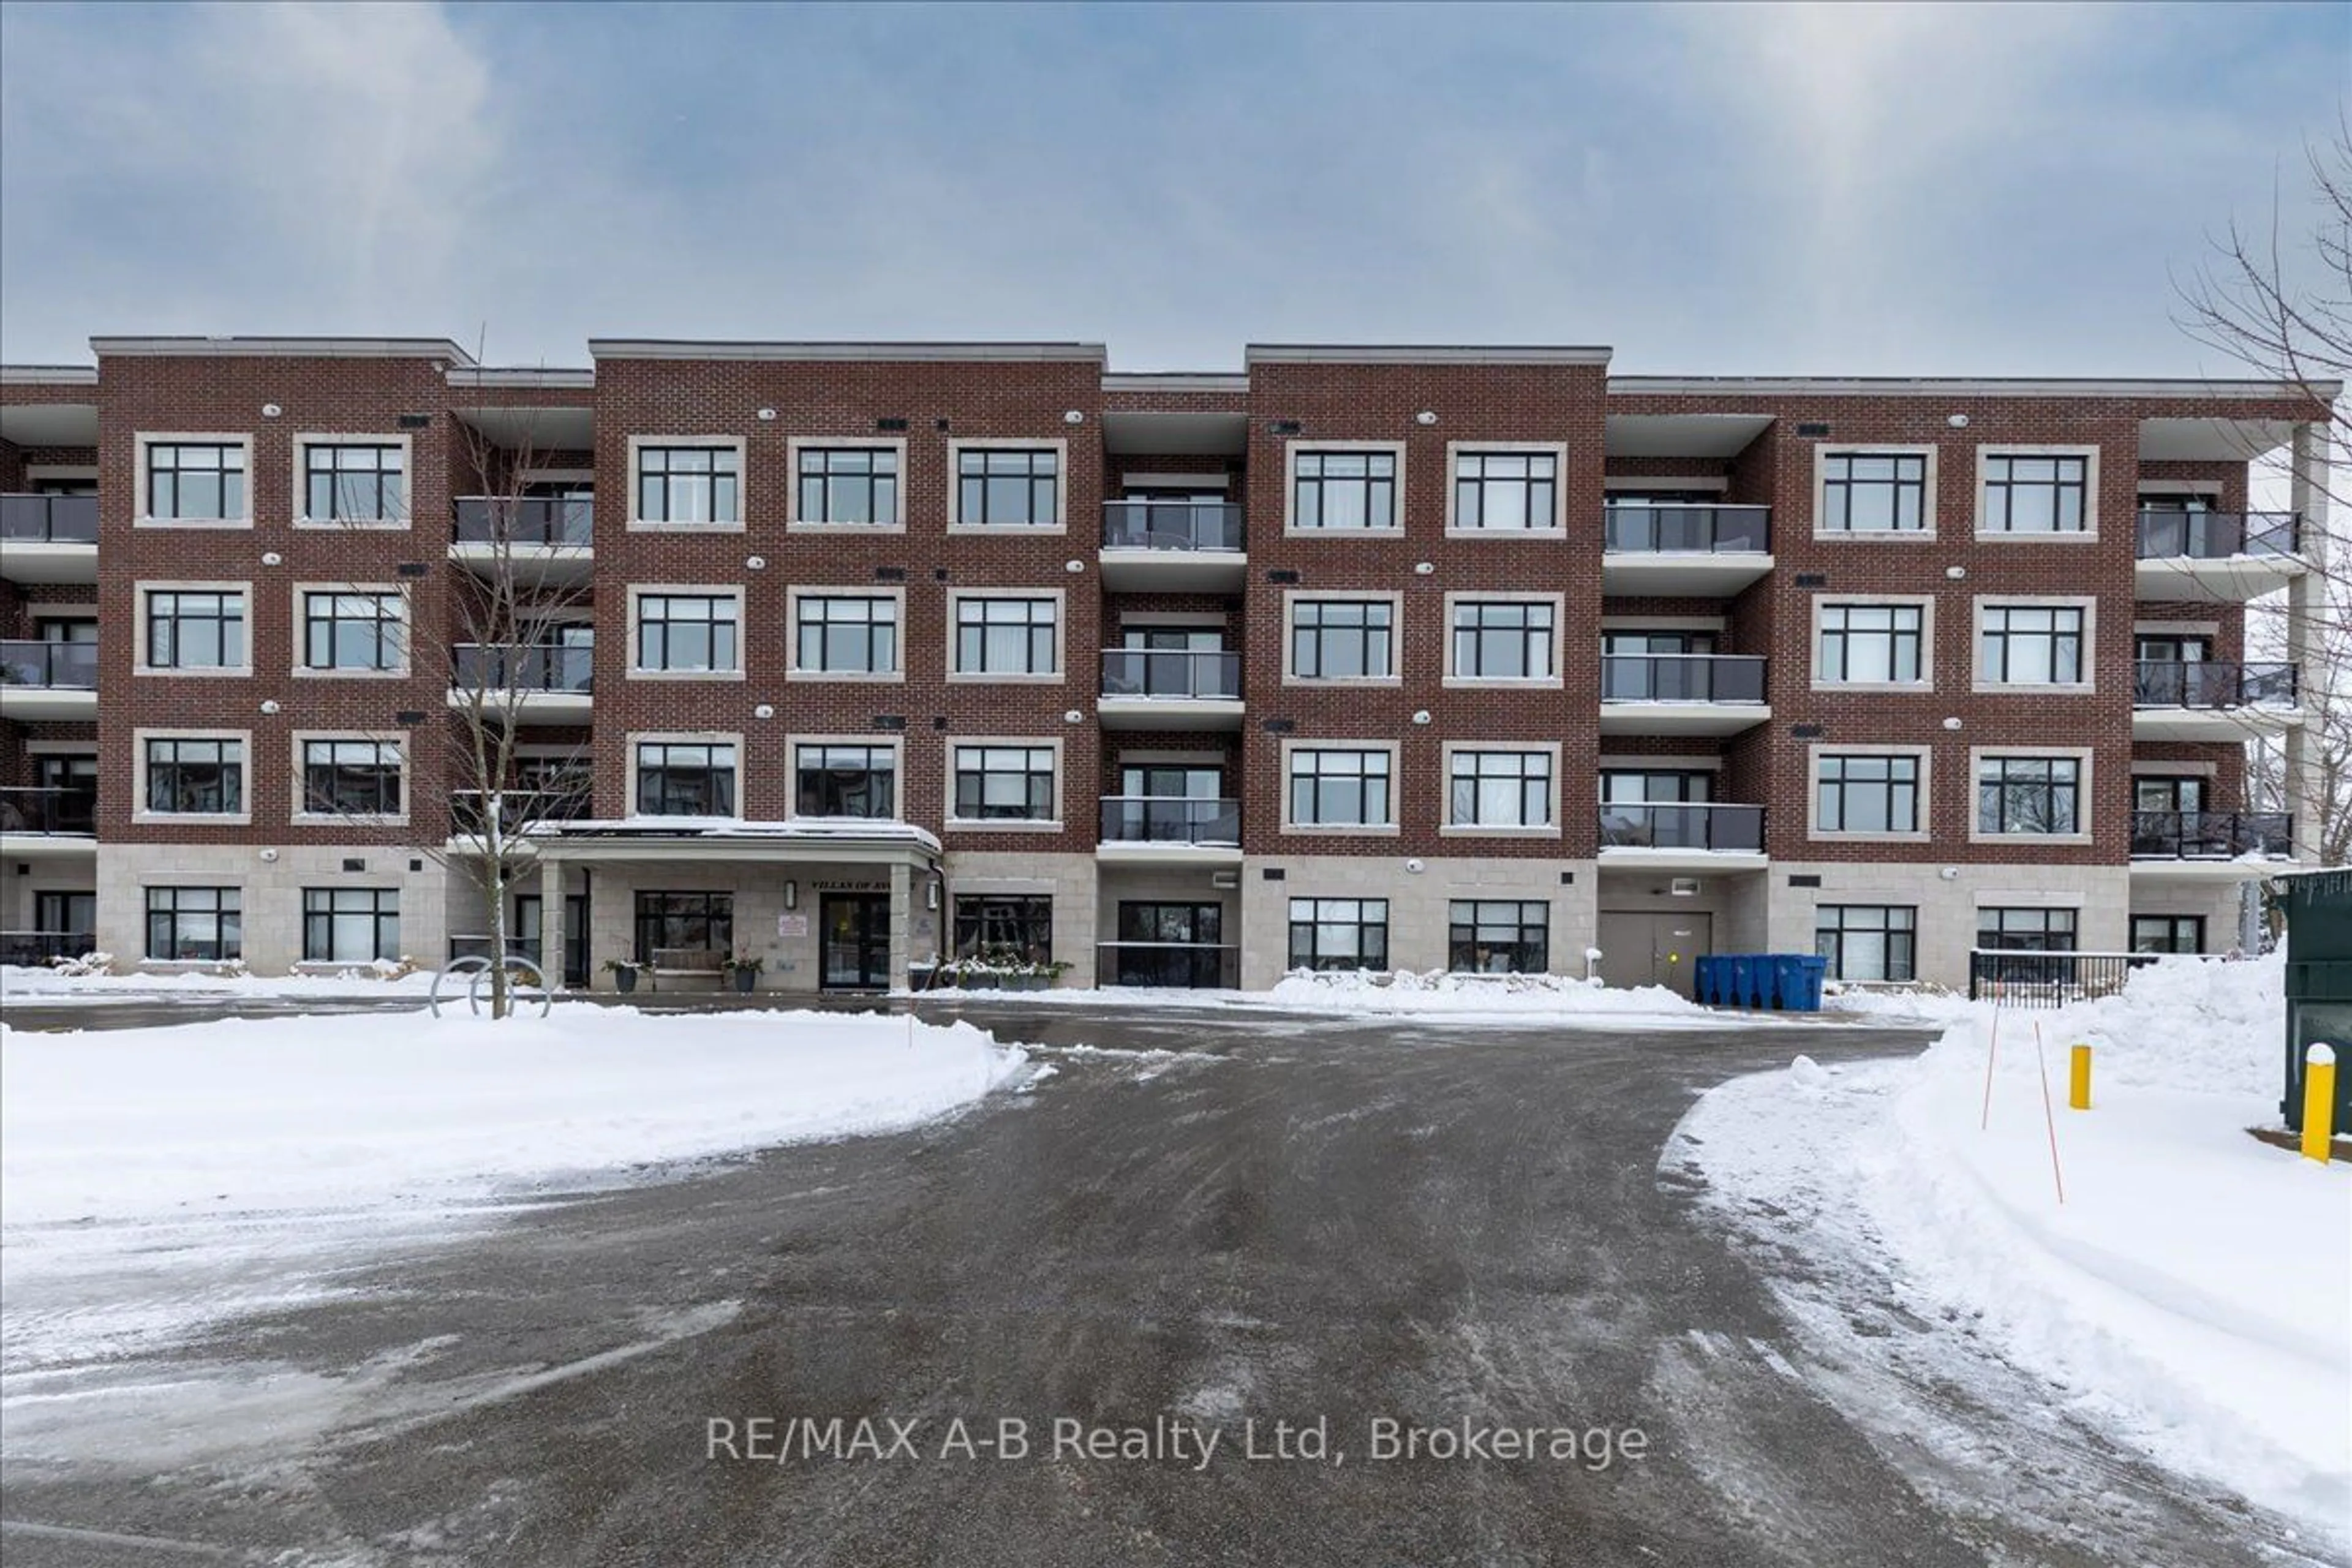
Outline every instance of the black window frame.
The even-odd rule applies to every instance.
[[[395,888],[306,888],[302,889],[303,935],[303,962],[363,963],[378,961],[396,962],[401,958],[399,890]],[[333,952],[338,921],[365,919],[371,921],[371,952],[364,956],[352,956]],[[365,908],[342,909],[336,906],[347,903],[357,906],[364,902]]]
[[[1319,972],[1383,971],[1388,968],[1390,900],[1384,898],[1328,898],[1307,896],[1289,900],[1288,969]],[[1320,939],[1324,931],[1353,928],[1353,952],[1324,952]],[[1309,912],[1302,920],[1302,906]]]
[[[1816,672],[1824,683],[1864,685],[1918,685],[1926,679],[1926,606],[1916,603],[1848,603],[1821,604]],[[1886,643],[1886,668],[1892,672],[1884,679],[1851,675],[1854,642],[1882,640]],[[1854,626],[1852,623],[1857,612],[1866,616],[1883,615],[1888,618],[1885,626]],[[1905,668],[1906,653],[1909,674],[1899,673]],[[1907,627],[1901,623],[1906,614],[1910,621]]]
[[[242,589],[223,590],[149,588],[142,590],[147,637],[145,657],[148,668],[184,670],[243,670],[250,668],[249,593]],[[184,658],[189,626],[210,626],[209,637],[221,653],[220,663],[191,663]],[[226,654],[233,637],[238,657],[231,660]]]
[[[904,601],[891,595],[814,593],[802,595],[794,600],[793,673],[808,675],[888,676],[901,673],[900,624]],[[857,664],[828,662],[835,646],[832,636],[839,628],[847,639],[863,641],[866,663]],[[887,606],[887,619],[877,619],[870,614],[835,618],[835,606]],[[886,662],[874,662],[877,645],[888,655]],[[862,640],[847,628],[864,627]],[[813,648],[821,655],[813,662],[809,656]]]
[[[2083,836],[2084,759],[2078,756],[2042,756],[1990,752],[1978,757],[1975,768],[1977,834],[1980,837],[2023,837]],[[2045,790],[2049,799],[2039,810],[2052,826],[2016,826],[2013,820],[2031,820],[2037,812],[2018,791]],[[1988,770],[1998,765],[2000,776],[1989,782]],[[2021,772],[2028,775],[2021,782],[2014,775]]]
[[[641,889],[635,893],[633,905],[633,956],[639,964],[651,964],[657,952],[667,950],[715,951],[733,954],[733,891]]]
[[[301,815],[308,816],[394,817],[402,814],[404,795],[405,746],[400,740],[347,737],[305,737],[301,742]]]
[[[844,741],[804,741],[793,743],[793,813],[797,816],[896,821],[901,787],[899,749],[893,744]],[[887,797],[878,803],[884,809],[843,809],[865,795],[870,808],[878,778]],[[848,766],[845,759],[856,752],[861,759],[856,767]],[[847,781],[853,774],[864,782],[853,784]]]
[[[1559,606],[1548,599],[1459,599],[1452,605],[1448,622],[1448,676],[1457,681],[1547,681],[1559,678]],[[1493,673],[1482,668],[1491,644],[1507,650],[1515,642],[1522,669],[1517,673]],[[1532,668],[1538,637],[1541,638],[1541,669]],[[1516,616],[1518,625],[1497,618]]]
[[[1396,676],[1395,642],[1397,601],[1384,598],[1346,599],[1303,598],[1291,601],[1291,675],[1297,679],[1335,680],[1391,679]],[[1345,647],[1351,639],[1363,656],[1364,674],[1330,673],[1329,646]],[[1376,647],[1382,656],[1381,668],[1376,674],[1370,668],[1370,655]],[[1347,618],[1351,612],[1357,617],[1353,625]],[[1329,613],[1340,612],[1335,620]]]
[[[903,527],[903,479],[899,449],[893,445],[801,447],[795,471],[795,523],[827,527],[895,529]],[[837,500],[863,493],[864,517],[840,515]]]
[[[144,810],[149,814],[190,816],[238,816],[246,814],[244,788],[247,744],[244,740],[226,737],[150,735],[145,741],[141,763],[145,781]],[[215,806],[190,806],[186,801],[215,796],[222,803]],[[215,770],[216,777],[208,783],[201,775],[204,769]]]
[[[407,600],[399,590],[347,588],[305,590],[302,595],[303,669],[307,671],[353,671],[394,674],[407,667]],[[372,661],[356,663],[340,662],[347,632],[359,643],[372,646]],[[371,606],[366,613],[355,613],[362,601]]]
[[[734,443],[664,442],[641,445],[635,451],[634,524],[650,527],[737,529],[744,525],[741,500],[742,453]],[[691,495],[696,485],[706,487],[710,515],[702,517],[671,515],[677,493]],[[698,457],[706,461],[699,467],[678,459]],[[648,506],[649,500],[658,496],[659,507]]]
[[[1989,452],[1982,454],[1984,498],[1978,532],[2028,537],[2046,537],[2086,533],[2090,527],[2089,456],[2082,453],[2053,454]],[[2049,528],[2020,528],[2013,525],[2019,491],[2049,490],[2052,524]],[[2049,478],[2018,478],[2019,465],[2050,465]],[[2066,503],[2072,498],[2072,526],[2065,525]]]
[[[1061,674],[1059,655],[1061,601],[1045,595],[967,595],[955,598],[955,673],[963,674],[1054,676]],[[1024,632],[1026,664],[1000,666],[990,662],[991,633],[1008,628]],[[1022,612],[1017,618],[1005,611],[1016,607]],[[1036,616],[1041,606],[1045,615],[1042,623]]]
[[[1977,679],[1984,685],[2073,688],[2088,684],[2089,673],[2085,661],[2089,616],[2085,606],[2074,605],[1989,604],[1979,606],[1977,629]],[[2010,671],[2014,660],[2011,644],[2041,640],[2049,641],[2047,665],[2054,679],[2041,680],[2012,679]],[[2049,627],[2017,629],[2012,625],[2013,616],[2051,616]],[[2073,677],[2067,679],[2055,679],[2067,653],[2072,655]],[[2071,616],[2073,627],[2065,630],[2062,621]]]
[[[242,889],[235,886],[150,886],[144,889],[146,957],[152,962],[226,963],[242,959]],[[211,920],[213,933],[209,942],[191,942],[179,935],[182,918]],[[169,933],[159,942],[159,931]]]
[[[1051,446],[961,447],[956,452],[957,510],[954,522],[958,528],[1013,528],[1048,531],[1061,526],[1060,488],[1063,482],[1063,454]],[[1024,500],[1017,518],[1010,505],[1010,491],[1019,488]]]
[[[1822,452],[1822,498],[1819,531],[1827,534],[1925,533],[1933,531],[1927,499],[1927,455],[1922,452],[1891,452],[1857,449],[1828,449]],[[1888,527],[1859,528],[1852,522],[1857,491],[1888,491],[1886,515],[1893,520]],[[1856,476],[1856,464],[1889,464],[1890,473]]]
[[[1827,962],[1827,974],[1832,979],[1865,984],[1909,984],[1916,980],[1917,907],[1913,905],[1824,903],[1815,906],[1816,952]],[[1848,973],[1847,937],[1874,936],[1880,940],[1881,973],[1873,976]]]
[[[730,675],[742,672],[741,625],[743,599],[740,594],[639,592],[635,602],[634,669],[688,675]],[[701,664],[672,663],[674,637],[698,632],[705,641],[710,662]],[[717,662],[723,643],[729,662]],[[658,646],[659,662],[647,658]]]
[[[1547,830],[1557,826],[1555,779],[1558,761],[1550,751],[1539,749],[1462,745],[1453,750],[1447,759],[1447,827],[1495,830]],[[1481,813],[1485,784],[1512,782],[1515,774],[1522,816],[1515,821],[1488,821]],[[1538,765],[1531,774],[1527,764],[1532,761]],[[1527,816],[1531,805],[1536,815]]]
[[[1396,825],[1394,789],[1395,754],[1386,747],[1299,746],[1292,750],[1285,776],[1290,807],[1289,825],[1295,827],[1388,828]],[[1381,811],[1378,816],[1366,815],[1354,819],[1321,816],[1323,781],[1342,784],[1353,780],[1360,801],[1370,801],[1376,786]],[[1351,772],[1325,769],[1325,760],[1357,758],[1359,765]],[[1318,810],[1313,815],[1299,810],[1302,799],[1312,799]],[[1316,759],[1305,773],[1300,772],[1302,761]],[[1364,760],[1378,758],[1377,769]],[[1301,784],[1307,785],[1307,793],[1302,796]]]
[[[1534,974],[1549,973],[1549,903],[1544,900],[1451,900],[1448,913],[1448,969],[1452,973]],[[1496,968],[1491,960],[1499,954],[1506,962]],[[1492,934],[1507,931],[1508,936]]]
[[[249,459],[247,444],[241,441],[150,441],[145,447],[145,468],[142,479],[145,520],[157,522],[244,523],[251,521],[251,499],[248,484]],[[188,483],[203,483],[207,479],[217,487],[220,510],[193,511],[181,510]],[[167,487],[172,502],[169,510],[157,503]],[[189,460],[197,454],[212,454],[210,463]]]
[[[2197,955],[2206,953],[2207,916],[2198,915],[2134,913],[2129,918],[2128,951],[2138,953]],[[2145,929],[2160,925],[2166,929],[2161,936],[2154,939],[2144,935]],[[2187,945],[2181,945],[2184,931],[2187,934]]]
[[[409,519],[405,447],[391,441],[338,440],[303,443],[303,521],[358,524],[405,523]],[[346,463],[346,458],[362,455],[373,460],[364,466]]]
[[[1978,910],[1976,946],[1980,951],[2042,952],[2074,952],[2079,931],[2080,910],[2070,906],[1980,906]]]
[[[738,813],[740,748],[732,741],[673,741],[642,740],[636,742],[632,761],[633,795],[638,816],[733,818]],[[670,809],[680,803],[698,805],[698,809]]]
[[[1053,747],[978,741],[955,742],[950,764],[951,817],[958,822],[1019,822],[1046,825],[1055,821],[1054,807],[1056,757]],[[1024,808],[1008,810],[987,800],[990,780],[1020,779]],[[998,767],[989,764],[1018,759],[1013,765]],[[977,755],[980,765],[968,765],[967,759]]]
[[[1919,835],[1922,831],[1924,759],[1914,752],[1838,752],[1821,753],[1815,770],[1814,831],[1823,834]],[[1885,826],[1847,826],[1854,815],[1847,794],[1858,791],[1882,794]],[[1910,807],[1908,826],[1897,826],[1895,806],[1906,792]],[[1883,776],[1872,777],[1872,768],[1884,763]]]
[[[1025,963],[1050,964],[1053,961],[1054,899],[1050,894],[956,894],[951,911],[951,950],[956,959],[975,959],[1009,948]]]
[[[1557,534],[1562,528],[1559,508],[1559,463],[1557,452],[1472,448],[1455,452],[1452,479],[1454,505],[1451,527],[1454,531],[1528,535]],[[1519,487],[1524,499],[1523,522],[1496,524],[1489,522],[1489,487]],[[1495,464],[1506,470],[1515,463],[1526,470],[1518,475],[1493,469]]]
[[[1300,447],[1292,450],[1291,531],[1329,533],[1389,533],[1402,530],[1398,480],[1399,455],[1392,449]],[[1362,522],[1330,522],[1332,496],[1356,491]],[[1331,471],[1335,463],[1341,470],[1360,464],[1360,472]]]

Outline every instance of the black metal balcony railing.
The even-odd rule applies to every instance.
[[[1769,551],[1770,507],[1759,505],[1697,505],[1617,502],[1605,509],[1604,548],[1607,552],[1762,553]]]
[[[57,643],[28,639],[0,639],[0,685],[38,688],[94,690],[98,683],[98,646],[95,642]]]
[[[96,544],[100,521],[98,498],[92,495],[0,494],[0,542]]]
[[[455,538],[458,543],[490,544],[504,542],[515,547],[591,546],[593,540],[593,498],[520,498],[463,497],[455,500]]]
[[[1758,852],[1763,848],[1763,806],[1748,805],[1607,803],[1601,806],[1601,847]]]
[[[2292,707],[2298,698],[2298,668],[2294,664],[2278,662],[2196,661],[2140,661],[2135,665],[2134,706],[2144,708],[2217,709],[2255,705]]]
[[[1238,800],[1150,796],[1105,796],[1101,798],[1100,838],[1105,842],[1190,844],[1220,847],[1238,847],[1240,840]]]
[[[2132,819],[2131,855],[2137,858],[2184,859],[2190,858],[2231,859],[2251,855],[2264,858],[2290,858],[2293,854],[2293,816],[2288,813],[2249,813],[2135,811]]]
[[[1236,652],[1210,651],[1114,649],[1102,652],[1101,696],[1219,700],[1238,700],[1241,695],[1241,658]]]
[[[2240,555],[2290,555],[2299,551],[2301,514],[2294,511],[2234,513],[2158,510],[2142,510],[2137,514],[2137,554],[2139,559],[2220,559]]]
[[[534,790],[518,789],[499,792],[497,797],[501,833],[512,833],[533,822],[584,820],[592,814],[593,792],[585,783],[574,787]],[[459,789],[451,793],[452,827],[458,836],[478,836],[488,826],[481,791]]]
[[[1992,998],[2010,1007],[2055,1008],[2120,991],[2133,970],[2155,964],[2160,956],[2153,953],[2088,952],[2011,949],[1977,950],[1970,952],[1969,999]]]
[[[461,690],[514,690],[529,692],[584,693],[591,691],[593,649],[589,646],[530,647],[516,647],[461,643],[453,649],[453,688]]]
[[[1103,548],[1156,550],[1198,552],[1238,552],[1244,550],[1244,507],[1224,501],[1118,500],[1105,502]]]
[[[92,787],[0,787],[0,833],[89,836],[95,833],[96,790]]]
[[[96,951],[94,931],[0,931],[0,964],[22,967],[47,967],[58,959],[78,959]]]
[[[1759,656],[1717,655],[1609,655],[1601,658],[1601,700],[1605,702],[1640,701],[1761,704],[1765,700],[1766,659]]]

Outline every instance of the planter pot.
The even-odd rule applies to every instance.
[[[1005,977],[1004,989],[1024,992],[1045,990],[1050,983],[1050,976],[1037,973],[1016,973]]]
[[[632,994],[636,988],[639,974],[633,969],[623,969],[613,972],[616,990],[622,994]]]
[[[958,982],[960,988],[970,991],[996,990],[1004,977],[993,973],[972,973],[960,976]]]
[[[756,989],[758,972],[747,969],[739,968],[731,972],[734,990],[740,994],[751,994]]]

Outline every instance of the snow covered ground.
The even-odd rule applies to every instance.
[[[68,974],[50,968],[0,965],[0,1004],[35,1000],[45,1005],[77,1002],[254,999],[378,999],[412,995],[421,1001],[430,990],[433,972],[387,973],[362,965],[331,973],[272,976],[195,972]]]
[[[1708,1011],[1662,987],[1607,987],[1577,978],[1555,975],[1486,975],[1403,972],[1292,973],[1264,992],[1114,986],[1093,990],[1063,987],[1034,992],[929,990],[926,998],[1052,1005],[1256,1009],[1369,1016],[1444,1017],[1592,1027],[1717,1028],[1740,1021],[1742,1016]],[[1751,1022],[1822,1021],[1812,1016],[1745,1015]]]
[[[1736,1080],[1705,1096],[1679,1130],[1664,1163],[1702,1173],[1730,1220],[1766,1248],[1814,1262],[1851,1297],[1837,1312],[1791,1310],[1835,1337],[1844,1318],[1889,1310],[1930,1329],[1921,1339],[1939,1377],[1967,1383],[1973,1341],[2038,1376],[2053,1408],[2116,1434],[2171,1467],[2208,1477],[2319,1530],[2340,1549],[2352,1540],[2352,1169],[2315,1164],[2254,1141],[2244,1129],[2276,1124],[2283,1019],[2281,961],[2171,961],[2136,973],[2121,994],[2053,1014],[2004,1011],[1970,1010],[1918,1059],[1829,1069],[1801,1058],[1789,1070]],[[2095,1046],[2094,1110],[2066,1109],[2066,1047],[2080,1040]],[[1801,1297],[1819,1283],[1784,1279],[1783,1294]]]

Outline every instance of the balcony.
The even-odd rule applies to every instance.
[[[1103,651],[1098,717],[1105,729],[1142,729],[1176,731],[1238,729],[1243,720],[1241,655],[1223,651],[1112,649]]]
[[[514,693],[512,711],[517,723],[534,724],[586,722],[592,714],[593,646],[570,646],[514,647],[461,643],[453,649],[453,679],[449,700],[453,708],[467,708],[475,693],[484,692],[488,711],[503,714],[508,709],[508,692]]]
[[[1097,859],[1104,862],[1227,865],[1241,862],[1239,802],[1234,799],[1115,795],[1101,797]]]
[[[1755,805],[1650,803],[1604,803],[1600,809],[1600,858],[1603,864],[1632,865],[1656,869],[1761,869],[1765,865],[1764,807]]]
[[[85,853],[94,849],[96,791],[89,787],[0,787],[0,841],[5,841],[7,854]]]
[[[23,584],[89,584],[97,582],[98,498],[92,495],[0,494],[0,576]]]
[[[1770,572],[1775,562],[1769,552],[1770,508],[1758,505],[1668,505],[1628,502],[1607,505],[1604,513],[1603,593],[1610,595],[1724,596],[1737,594]]]
[[[2156,510],[2140,511],[2137,516],[2135,593],[2141,599],[2218,598],[2241,603],[2284,586],[2307,570],[2299,553],[2302,516],[2294,512],[2221,513]]]
[[[450,558],[486,577],[505,566],[536,583],[583,584],[593,573],[593,498],[464,497],[456,499]]]
[[[1119,500],[1105,502],[1100,563],[1104,586],[1113,591],[1238,592],[1245,579],[1244,510],[1240,504],[1216,500]]]
[[[2292,861],[2294,855],[2294,819],[2290,813],[2248,813],[2135,811],[2132,817],[2131,856],[2133,876],[2147,879],[2178,879],[2237,881],[2268,874],[2273,863]]]
[[[98,645],[94,642],[59,643],[28,639],[0,639],[0,717],[22,721],[94,721],[97,716]]]
[[[593,790],[584,778],[573,786],[534,789],[514,789],[499,792],[495,796],[502,836],[513,836],[531,823],[587,820],[593,813]],[[472,788],[450,791],[452,836],[467,839],[479,837],[488,824],[484,793]]]
[[[2179,742],[2241,742],[2254,731],[2271,731],[2300,723],[2298,668],[2288,662],[2140,661],[2135,665],[2133,732],[2135,741]]]
[[[1759,656],[1682,654],[1676,655],[1606,655],[1601,658],[1601,700],[1599,730],[1602,734],[1660,734],[1720,737],[1738,733],[1769,721],[1770,710],[1765,700],[1767,660]]]

